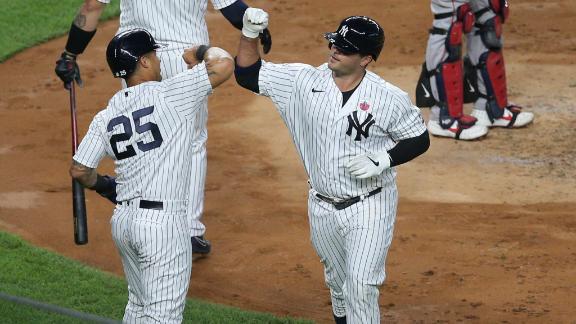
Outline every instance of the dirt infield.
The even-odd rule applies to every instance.
[[[485,140],[469,143],[433,138],[428,154],[399,168],[400,204],[394,239],[387,265],[387,279],[380,298],[384,322],[529,322],[572,323],[576,317],[576,143],[576,40],[572,22],[576,14],[576,3],[572,0],[547,1],[517,0],[512,3],[510,22],[505,25],[506,46],[505,51],[511,100],[536,113],[535,124],[520,130],[492,130]],[[306,176],[286,130],[268,99],[250,94],[230,81],[211,97],[208,148],[209,153],[205,221],[214,247],[213,254],[194,263],[190,296],[250,309],[315,319],[321,322],[331,322],[329,293],[324,285],[321,264],[311,248],[306,211]],[[0,229],[19,234],[31,242],[111,272],[122,274],[121,263],[111,239],[109,221],[113,206],[90,192],[87,196],[90,244],[80,247],[73,245],[69,175],[70,147],[68,97],[53,73],[54,63],[66,40],[58,39],[23,52],[0,65],[0,209]],[[382,57],[372,70],[412,94],[424,53],[431,16],[427,0],[394,2],[366,0],[354,5],[342,0],[284,0],[276,1],[247,1],[270,11],[274,46],[268,61],[322,64],[327,51],[321,32],[335,29],[340,19],[351,14],[369,14],[382,23],[388,36]],[[104,49],[117,27],[116,21],[103,24],[86,53],[79,59],[86,87],[78,91],[80,131],[83,135],[91,119],[119,86],[106,68]],[[235,53],[239,34],[218,13],[209,13],[212,42]],[[104,170],[112,171],[112,163],[106,163]]]

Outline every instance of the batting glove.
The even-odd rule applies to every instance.
[[[249,38],[257,38],[263,30],[267,28],[268,24],[268,13],[261,9],[255,8],[248,8],[244,13],[243,19],[243,23],[242,34]]]
[[[260,35],[260,41],[263,47],[263,50],[264,54],[268,54],[270,52],[272,44],[272,37],[270,32],[268,28],[265,28]]]
[[[82,86],[83,84],[82,80],[81,80],[79,67],[76,61],[76,55],[66,52],[62,52],[60,59],[56,63],[55,72],[58,76],[64,83],[65,89],[70,89],[72,82],[76,81],[79,86]]]
[[[359,179],[364,179],[372,177],[379,175],[386,169],[390,167],[391,163],[390,157],[387,152],[380,152],[382,153],[368,154],[364,154],[353,157],[348,163],[346,167],[351,174],[355,177]]]

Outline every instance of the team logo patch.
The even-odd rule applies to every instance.
[[[359,104],[359,108],[364,111],[367,111],[370,107],[370,105],[365,101]]]
[[[359,141],[363,138],[361,137],[368,138],[369,134],[369,128],[375,124],[375,120],[373,119],[373,115],[369,113],[364,121],[360,122],[358,118],[358,111],[354,111],[351,115],[348,115],[348,120],[349,124],[347,130],[345,134],[352,137],[353,130],[356,130],[356,134],[354,140]]]

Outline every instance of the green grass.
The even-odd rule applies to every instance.
[[[121,319],[127,299],[127,290],[125,281],[113,275],[86,266],[78,262],[39,248],[33,247],[21,239],[9,234],[0,232],[0,291],[11,295],[20,296],[55,305],[114,319]],[[268,314],[249,312],[231,307],[207,303],[189,298],[184,315],[186,323],[311,323],[307,321],[276,317]],[[63,317],[55,315],[46,316],[47,313],[24,306],[0,301],[0,314],[2,314],[2,322],[13,323],[60,323]],[[74,323],[74,320],[67,319],[65,323]]]
[[[70,318],[62,315],[49,313],[29,307],[20,305],[8,301],[0,300],[0,313],[2,322],[7,324],[12,323],[29,323],[72,324],[80,324],[82,321]]]
[[[84,2],[81,0],[0,0],[0,44],[0,63],[12,55],[24,49],[64,34],[67,33],[79,7]],[[119,2],[121,1],[116,0],[107,5],[101,19],[107,19],[119,15]]]

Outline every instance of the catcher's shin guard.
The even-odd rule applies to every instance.
[[[504,110],[508,105],[505,66],[502,51],[498,50],[499,51],[490,51],[483,53],[480,57],[478,68],[480,69],[486,90],[486,95],[480,95],[487,100],[486,106],[486,110],[491,122],[503,116]]]
[[[436,83],[438,91],[438,95],[439,99],[437,103],[441,110],[440,113],[440,123],[443,128],[448,129],[453,123],[453,122],[463,116],[463,92],[462,61],[458,60],[453,62],[444,62],[440,64],[436,71]]]

